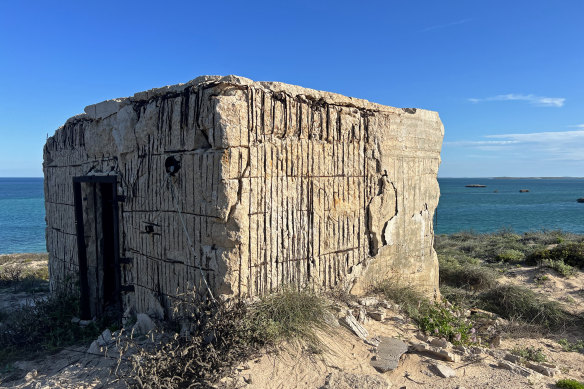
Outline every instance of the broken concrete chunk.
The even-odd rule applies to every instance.
[[[368,322],[368,317],[365,308],[362,307],[359,309],[358,320],[360,323],[364,324]]]
[[[435,338],[430,341],[430,345],[435,347],[446,348],[451,345],[446,339],[442,338]]]
[[[538,364],[530,361],[526,361],[525,366],[539,373],[549,377],[553,377],[557,375],[560,371],[556,368],[550,367],[543,364]]]
[[[151,318],[147,315],[143,313],[138,313],[136,317],[136,322],[133,327],[134,334],[141,335],[146,335],[156,327],[154,323]]]
[[[364,306],[367,307],[375,306],[379,304],[379,300],[375,297],[369,296],[371,297],[364,297],[359,299],[359,303]]]
[[[509,353],[505,355],[504,360],[506,360],[513,363],[520,363],[521,359],[522,358],[518,356],[510,353]]]
[[[363,340],[367,340],[367,338],[369,335],[367,331],[356,319],[353,315],[350,310],[349,310],[346,315],[342,320],[343,325],[344,324],[350,329],[359,337]]]
[[[512,371],[514,373],[521,375],[525,377],[539,376],[539,373],[536,372],[532,370],[511,362],[503,360],[504,361],[499,361],[497,366],[504,369]]]
[[[383,310],[376,310],[372,311],[368,311],[369,316],[374,320],[378,321],[382,321],[385,319],[386,315],[385,311]]]
[[[457,362],[460,360],[460,356],[448,351],[437,347],[433,347],[423,343],[419,343],[421,344],[416,344],[411,346],[411,350],[418,352],[423,353],[432,357],[452,362]]]
[[[437,363],[432,365],[433,368],[438,375],[444,378],[448,378],[457,376],[456,375],[456,371],[450,367],[446,365]]]
[[[100,346],[99,346],[97,341],[93,341],[87,351],[88,354],[101,354],[102,351]]]
[[[342,371],[334,371],[327,376],[325,383],[320,389],[388,389],[393,385],[383,377],[375,375],[355,374],[349,373]]]
[[[383,373],[397,368],[400,358],[408,349],[407,345],[402,341],[398,339],[386,337],[381,337],[377,352],[375,359],[370,362],[371,365],[379,371]]]
[[[103,331],[97,339],[96,341],[99,347],[104,346],[105,346],[112,342],[112,334],[110,330],[108,329],[107,329]]]
[[[30,371],[29,371],[24,378],[25,382],[29,382],[35,379],[38,375],[38,371],[35,369]]]

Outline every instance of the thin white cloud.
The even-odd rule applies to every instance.
[[[526,95],[524,94],[512,94],[505,94],[484,98],[470,98],[467,100],[473,103],[496,101],[525,101],[533,105],[545,107],[562,107],[567,99],[559,97],[553,97],[539,96],[531,94]]]
[[[421,30],[418,32],[426,32],[444,28],[457,25],[460,25],[471,21],[473,19],[468,18],[467,19],[463,19],[456,21],[444,24],[437,25],[428,27]]]
[[[487,151],[507,152],[523,159],[548,160],[579,161],[584,161],[584,127],[582,130],[550,132],[516,133],[490,135],[484,136],[487,140],[445,142],[445,145],[455,147],[462,147]]]
[[[578,125],[573,125],[567,126],[570,128],[574,128],[583,129],[584,131],[584,124],[576,124]]]

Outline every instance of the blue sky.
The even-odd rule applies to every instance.
[[[81,112],[86,105],[156,87],[186,81],[204,74],[235,74],[258,80],[285,82],[322,90],[332,91],[397,107],[415,107],[439,111],[446,133],[439,176],[446,177],[522,176],[584,176],[584,0],[545,1],[478,1],[302,1],[276,2],[215,0],[204,2],[191,1],[87,2],[7,1],[0,3],[0,177],[42,176],[42,145],[67,118]]]

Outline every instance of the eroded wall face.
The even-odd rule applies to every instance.
[[[97,105],[85,116],[71,120],[46,142],[44,163],[47,218],[47,245],[50,256],[51,286],[55,287],[78,274],[78,266],[71,181],[73,176],[109,173],[118,176],[118,194],[126,197],[120,208],[120,256],[133,259],[131,264],[122,266],[122,285],[134,285],[136,291],[123,294],[124,304],[139,311],[172,315],[172,305],[193,288],[204,294],[205,280],[215,294],[250,296],[263,294],[289,284],[324,289],[340,285],[362,290],[381,277],[394,277],[404,282],[414,282],[430,294],[437,286],[437,262],[433,248],[432,218],[439,196],[436,179],[443,129],[436,113],[424,111],[408,111],[390,108],[379,110],[298,93],[298,88],[283,86],[278,90],[236,83],[210,83],[186,88],[180,92],[151,96],[145,94],[112,106]],[[165,160],[171,155],[180,161],[181,169],[173,176],[166,175]]]
[[[325,288],[350,283],[360,275],[355,291],[363,291],[382,278],[393,278],[398,282],[412,283],[429,294],[434,293],[438,283],[437,260],[434,252],[432,219],[440,191],[436,179],[442,135],[442,126],[436,114],[424,111],[404,110],[381,112],[322,101],[285,93],[273,93],[262,90],[233,88],[227,90],[216,106],[223,136],[236,158],[226,155],[225,169],[242,178],[231,190],[239,192],[235,210],[232,215],[240,229],[237,256],[226,260],[232,277],[227,279],[241,294],[260,295],[288,284]]]

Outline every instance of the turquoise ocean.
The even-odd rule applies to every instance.
[[[578,198],[584,197],[584,179],[506,179],[484,178],[439,178],[441,197],[435,217],[435,231],[439,234],[446,234],[466,230],[478,232],[494,232],[506,227],[517,232],[535,230],[562,230],[567,232],[584,233],[584,203],[576,203]],[[0,253],[45,252],[45,215],[42,178],[0,178]],[[486,188],[466,188],[470,184],[486,185]],[[528,189],[528,193],[520,193],[520,189]]]

